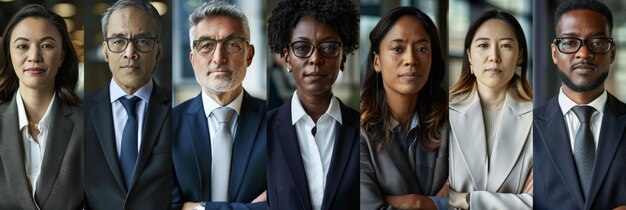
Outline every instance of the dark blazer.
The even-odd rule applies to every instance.
[[[265,119],[266,108],[265,101],[252,97],[245,90],[239,117],[237,130],[233,146],[230,179],[230,185],[228,194],[229,202],[208,202],[211,198],[211,146],[206,115],[204,111],[201,94],[179,105],[173,109],[173,164],[176,179],[174,189],[172,207],[179,210],[184,202],[206,202],[206,209],[267,209],[266,202],[251,204],[249,203],[266,190],[267,126]]]
[[[310,210],[312,207],[305,170],[303,164],[295,127],[291,124],[291,99],[278,108],[268,112],[268,127],[269,131],[268,144],[268,160],[267,164],[268,192],[269,205],[271,210]],[[340,102],[343,125],[336,124],[336,137],[330,167],[326,179],[326,187],[324,191],[324,197],[321,210],[342,210],[359,209],[359,113]]]
[[[621,205],[626,205],[626,180],[624,176],[626,172],[626,105],[609,93],[603,116],[599,143],[597,147],[590,191],[584,194],[579,182],[565,122],[558,101],[558,96],[554,97],[545,105],[534,110],[534,151],[535,155],[534,186],[534,209],[611,209]]]
[[[110,94],[108,86],[101,89],[93,95],[87,95],[85,101],[85,110],[86,114],[85,123],[86,132],[85,145],[85,193],[87,204],[85,209],[171,209],[172,164],[171,159],[170,120],[171,108],[171,91],[163,88],[155,83],[143,122],[143,136],[130,189],[126,189],[118,158],[115,141]]]
[[[0,209],[13,209],[36,210],[35,202],[42,210],[53,209],[81,209],[83,204],[83,185],[82,181],[83,173],[83,140],[84,136],[83,121],[83,111],[81,107],[70,106],[61,101],[57,95],[55,109],[51,110],[50,132],[47,141],[34,200],[28,179],[25,172],[24,158],[25,154],[21,133],[18,128],[19,120],[15,95],[10,102],[0,104]]]

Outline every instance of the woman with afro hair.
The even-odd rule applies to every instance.
[[[297,87],[290,101],[268,112],[268,196],[270,209],[339,209],[343,210],[359,209],[359,113],[348,107],[332,94],[332,86],[337,78],[339,71],[343,71],[347,55],[358,48],[358,40],[359,14],[354,3],[350,0],[282,0],[273,11],[268,21],[268,40],[271,51],[280,54],[296,82]]]

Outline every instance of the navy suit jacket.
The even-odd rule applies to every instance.
[[[267,126],[265,119],[266,108],[265,101],[252,97],[245,90],[238,120],[238,125],[233,147],[228,197],[230,202],[209,202],[211,197],[211,146],[206,115],[204,111],[201,95],[185,102],[174,108],[173,113],[173,163],[176,180],[174,185],[172,207],[179,210],[184,202],[206,202],[206,209],[267,209],[267,202],[250,204],[250,202],[266,190]]]
[[[268,116],[269,126],[267,175],[268,179],[268,195],[270,210],[308,210],[312,209],[308,185],[295,128],[291,122],[291,99],[280,107],[269,112]],[[321,210],[342,210],[359,209],[359,113],[340,102],[343,125],[336,123],[336,137],[329,171],[326,178],[326,183],[324,191],[324,197]]]
[[[107,86],[98,91],[95,95],[89,94],[85,96],[85,137],[84,166],[85,170],[84,184],[87,204],[85,209],[170,209],[171,203],[171,189],[172,183],[170,126],[171,120],[171,91],[154,83],[154,88],[151,94],[143,122],[143,136],[132,180],[130,189],[126,189],[119,162],[116,147],[109,87]]]
[[[566,125],[558,101],[558,96],[553,97],[547,104],[536,109],[534,113],[534,205],[534,209],[611,209],[621,205],[626,205],[626,168],[626,105],[608,93],[603,116],[599,142],[597,148],[590,190],[586,193],[582,192],[582,187],[580,186]]]

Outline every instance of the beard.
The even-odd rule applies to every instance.
[[[596,80],[591,83],[587,85],[579,85],[575,84],[572,80],[559,69],[558,68],[557,73],[557,74],[563,83],[564,84],[570,89],[576,92],[582,93],[583,92],[587,92],[593,90],[594,90],[604,84],[605,81],[608,77],[608,71],[601,74]]]
[[[243,71],[241,70],[237,70],[225,65],[221,65],[215,69],[208,70],[210,72],[223,71],[229,72],[231,76],[221,76],[211,77],[208,75],[203,78],[199,78],[197,74],[196,79],[200,85],[202,83],[203,88],[208,91],[215,94],[227,92],[231,91],[238,87],[241,83],[243,79],[243,75],[241,73],[236,71]]]

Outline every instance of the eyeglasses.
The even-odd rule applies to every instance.
[[[214,52],[217,47],[218,43],[222,43],[223,47],[228,54],[234,54],[242,52],[245,46],[249,44],[245,38],[241,37],[229,37],[222,39],[217,40],[215,39],[200,39],[193,41],[193,49],[199,54],[203,56],[213,55]]]
[[[291,47],[293,52],[296,57],[303,58],[307,58],[311,56],[316,48],[318,49],[322,56],[327,57],[334,57],[338,55],[341,48],[343,44],[339,42],[331,41],[327,42],[323,42],[316,46],[308,42],[302,41],[292,42]]]
[[[575,38],[566,37],[564,38],[556,38],[553,43],[555,44],[560,52],[566,54],[570,54],[575,53],[581,48],[584,43],[590,51],[594,53],[608,53],[614,44],[614,43],[612,38],[594,38],[586,40]]]
[[[129,38],[120,37],[114,37],[108,38],[106,40],[108,48],[111,52],[118,53],[124,52],[131,41],[134,44],[135,50],[142,53],[146,53],[151,52],[154,48],[156,42],[158,42],[158,39],[154,37]]]

